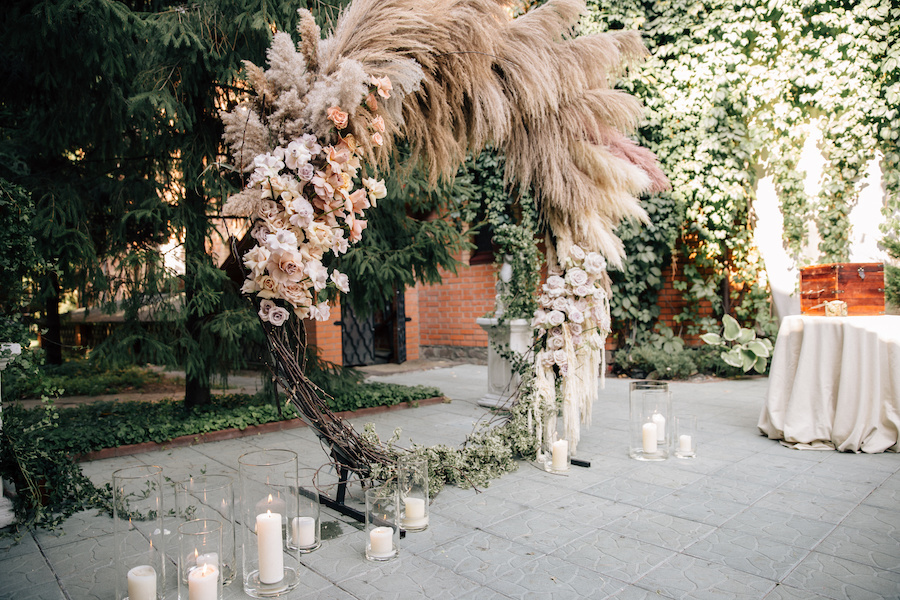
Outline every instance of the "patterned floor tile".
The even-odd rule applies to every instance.
[[[736,502],[712,497],[696,492],[692,489],[684,489],[672,493],[648,505],[648,509],[686,519],[713,525],[720,525],[746,509],[746,505]]]
[[[752,506],[723,524],[723,528],[732,529],[803,549],[811,550],[834,529],[834,525],[776,510],[771,510]]]
[[[652,571],[635,584],[639,587],[678,599],[703,600],[760,600],[776,585],[773,581],[696,558],[684,555],[678,555]]]
[[[482,585],[486,585],[490,581],[503,578],[542,553],[514,541],[482,531],[476,531],[438,547],[420,554],[422,558],[454,572]]]
[[[450,570],[416,556],[406,555],[392,561],[380,564],[377,569],[369,569],[364,573],[339,582],[339,587],[357,598],[364,600],[414,600],[418,599],[429,600],[453,599],[471,597],[480,585]]]
[[[809,551],[745,532],[726,529],[719,529],[685,549],[685,554],[715,563],[719,563],[740,571],[775,581],[780,581],[805,557],[809,554]]]
[[[595,572],[553,556],[539,556],[524,564],[501,579],[490,580],[486,584],[492,589],[512,598],[537,599],[554,599],[567,600],[575,598],[586,598],[602,600],[622,589],[626,583],[611,577],[600,576]]]
[[[562,547],[552,553],[552,555],[582,567],[619,580],[632,583],[666,560],[674,556],[675,552],[649,543],[601,529],[593,531]]]
[[[871,528],[862,529],[840,525],[816,547],[814,551],[872,566],[881,569],[900,573],[900,543],[886,532]]]
[[[643,509],[629,514],[604,527],[609,531],[672,550],[679,551],[712,532],[715,528],[709,525],[653,511]]]
[[[880,600],[896,598],[900,595],[900,573],[882,570],[863,564],[817,552],[813,552],[785,578],[784,584],[809,591],[837,600]]]

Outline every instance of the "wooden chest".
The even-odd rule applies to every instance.
[[[802,268],[800,278],[801,310],[804,315],[825,315],[825,302],[839,300],[847,303],[847,314],[851,316],[885,314],[884,287],[884,268],[882,263],[833,263]]]

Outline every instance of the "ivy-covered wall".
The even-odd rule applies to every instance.
[[[759,172],[772,175],[784,217],[784,243],[796,260],[808,238],[808,221],[815,223],[821,240],[813,263],[842,262],[848,260],[849,213],[857,201],[863,169],[870,160],[879,158],[885,187],[882,232],[889,239],[897,239],[900,226],[900,6],[888,0],[829,1],[813,0],[664,0],[589,0],[587,30],[640,29],[652,56],[621,84],[643,99],[648,109],[640,140],[656,152],[673,184],[673,192],[646,200],[654,224],[643,229],[627,223],[621,230],[629,255],[625,270],[615,276],[614,312],[621,341],[648,336],[659,315],[658,296],[663,287],[663,273],[677,263],[685,278],[674,283],[687,299],[675,319],[676,333],[693,334],[715,327],[726,312],[771,333],[773,324],[763,262],[753,242],[755,188]],[[820,195],[807,197],[798,163],[809,122],[819,121],[824,135],[820,148],[826,161]],[[697,311],[708,302],[713,314]]]

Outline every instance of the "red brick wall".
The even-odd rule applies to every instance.
[[[470,266],[460,266],[457,275],[442,271],[443,283],[439,285],[417,285],[419,313],[419,345],[424,346],[465,346],[488,347],[487,334],[475,323],[475,319],[483,316],[494,309],[495,287],[493,265],[489,263]],[[466,263],[469,255],[465,254],[462,260]],[[408,328],[407,339],[411,336]]]
[[[659,319],[661,323],[671,328],[678,335],[683,338],[687,346],[696,346],[704,344],[696,335],[687,335],[685,328],[685,323],[678,323],[673,319],[687,306],[688,302],[683,296],[681,291],[674,288],[673,281],[685,281],[682,260],[678,260],[674,265],[664,269],[664,284],[659,294],[658,303],[661,312]],[[701,300],[699,310],[700,316],[712,316],[713,312],[710,302],[706,300]]]
[[[341,334],[342,328],[334,324],[339,321],[341,316],[340,304],[337,300],[331,305],[330,319],[326,321],[304,320],[308,338],[308,343],[317,347],[319,356],[322,359],[339,365],[342,364],[342,345]]]

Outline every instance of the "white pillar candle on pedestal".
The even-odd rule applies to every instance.
[[[157,575],[155,569],[149,565],[140,565],[129,570],[127,574],[127,583],[129,600],[156,600],[157,596],[156,592],[157,588]]]
[[[403,523],[404,527],[419,527],[428,524],[428,518],[425,513],[425,501],[423,498],[409,497],[403,500],[404,504],[404,514]]]
[[[653,423],[656,425],[657,429],[657,439],[656,437],[658,443],[665,443],[666,423],[666,419],[662,414],[658,413],[654,413],[651,418]]]
[[[682,434],[679,438],[679,452],[690,452],[692,449],[692,440],[690,435]]]
[[[657,452],[657,424],[650,422],[642,424],[642,444],[644,454],[649,454]]]
[[[568,459],[567,455],[568,447],[568,443],[566,439],[554,441],[551,447],[551,466],[553,470],[559,471],[566,470],[568,465]]]
[[[392,527],[376,527],[371,530],[369,535],[370,539],[370,555],[377,557],[387,557],[393,555],[393,537],[394,531]]]
[[[316,541],[315,530],[315,519],[312,517],[294,517],[292,524],[292,535],[294,542],[298,548],[307,548],[315,545]]]
[[[217,600],[218,593],[218,583],[219,571],[217,567],[210,563],[206,563],[198,568],[191,571],[188,575],[188,600]]]
[[[259,578],[263,584],[272,584],[281,581],[284,576],[282,525],[282,514],[268,512],[256,516],[257,536],[258,540]]]

